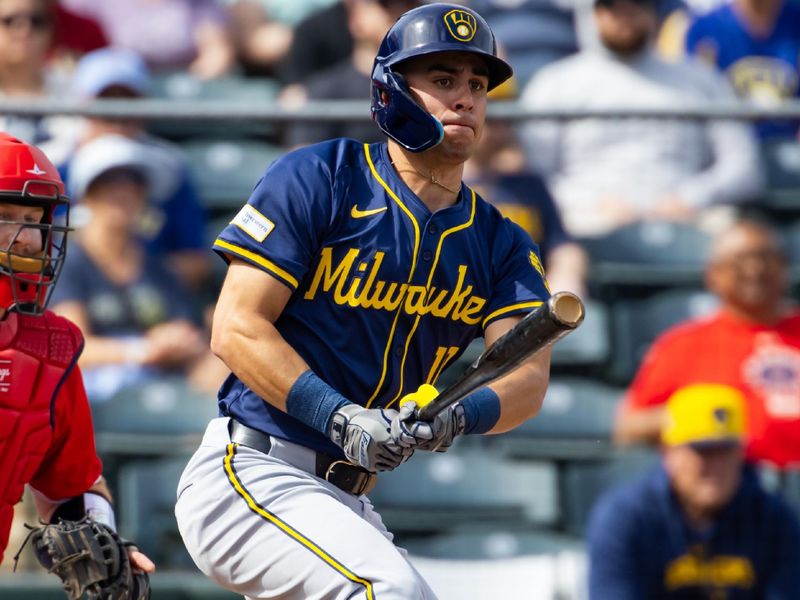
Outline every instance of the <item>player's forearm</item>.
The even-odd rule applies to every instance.
[[[497,423],[488,433],[493,434],[502,433],[513,429],[537,414],[541,407],[549,380],[550,356],[551,350],[547,348],[529,359],[514,371],[492,383],[489,387],[496,392],[500,400],[500,417]]]
[[[286,411],[286,398],[291,388],[301,374],[309,370],[309,366],[283,338],[272,323],[262,317],[252,314],[250,319],[242,315],[233,315],[220,322],[215,315],[211,344],[211,349],[241,381],[262,398],[282,410]]]
[[[32,495],[33,500],[37,513],[42,520],[49,523],[56,510],[63,504],[72,499],[60,500],[53,500],[47,497],[40,492],[34,489]],[[112,500],[111,492],[105,479],[101,476],[86,492],[97,494],[101,496],[110,503]]]

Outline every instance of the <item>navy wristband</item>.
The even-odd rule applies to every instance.
[[[483,434],[491,430],[496,424],[500,417],[500,401],[498,396],[493,390],[488,387],[484,387],[469,395],[464,400],[460,402],[465,411],[465,434]]]
[[[341,407],[351,402],[322,380],[309,369],[301,375],[292,386],[286,398],[286,410],[287,414],[318,431],[326,435],[331,415]]]

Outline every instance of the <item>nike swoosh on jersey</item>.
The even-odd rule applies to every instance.
[[[352,218],[357,219],[366,217],[370,216],[386,211],[389,207],[384,207],[380,208],[363,210],[358,209],[356,205],[353,205],[350,213]]]

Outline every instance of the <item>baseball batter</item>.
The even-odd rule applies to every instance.
[[[233,371],[219,392],[220,418],[213,420],[179,483],[176,515],[184,542],[199,568],[222,586],[250,598],[410,600],[436,597],[396,546],[366,496],[380,472],[394,469],[418,450],[447,450],[456,435],[505,432],[537,413],[547,385],[549,354],[538,354],[513,373],[477,391],[427,424],[413,420],[413,403],[400,407],[400,400],[426,383],[431,385],[476,336],[491,344],[549,296],[537,250],[530,238],[461,182],[463,165],[475,147],[484,125],[488,92],[512,75],[511,67],[497,57],[494,36],[483,19],[468,8],[433,3],[408,11],[389,29],[376,57],[372,79],[372,114],[389,143],[368,145],[341,138],[288,153],[267,170],[246,204],[213,245],[230,264],[215,312],[211,347]]]

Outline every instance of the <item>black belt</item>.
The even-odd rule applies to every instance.
[[[365,494],[372,490],[377,480],[377,475],[359,466],[344,460],[334,458],[316,451],[315,474],[349,494],[358,495]],[[245,425],[231,418],[228,427],[231,442],[268,454],[271,448],[271,441],[268,435]]]

